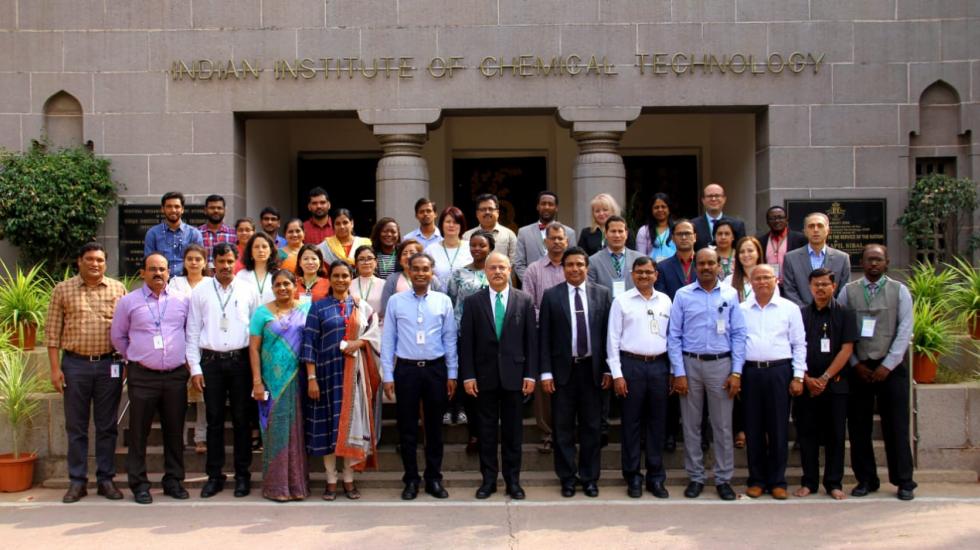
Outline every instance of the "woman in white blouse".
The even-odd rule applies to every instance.
[[[271,281],[272,273],[278,269],[278,254],[273,240],[263,232],[257,232],[250,240],[244,250],[243,260],[244,269],[235,274],[235,280],[252,286],[260,297],[260,304],[272,303],[275,299]]]
[[[443,240],[438,243],[434,243],[426,247],[425,252],[435,260],[434,271],[435,276],[444,287],[448,284],[453,272],[463,266],[470,264],[473,260],[470,254],[468,241],[459,238],[467,230],[465,217],[460,209],[454,206],[449,206],[440,214],[437,224],[443,236]]]

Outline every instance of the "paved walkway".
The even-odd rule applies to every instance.
[[[598,499],[558,497],[554,488],[528,488],[528,501],[514,502],[498,494],[485,501],[474,501],[470,490],[455,489],[448,501],[438,501],[424,494],[414,503],[403,503],[394,489],[368,489],[362,501],[325,503],[317,499],[281,505],[255,497],[234,500],[229,490],[205,502],[193,491],[190,501],[176,501],[154,491],[155,504],[141,507],[130,500],[111,502],[92,494],[73,506],[60,504],[61,490],[35,489],[26,493],[0,495],[0,545],[6,550],[25,548],[162,548],[168,550],[198,548],[338,548],[526,548],[535,550],[549,548],[747,548],[773,547],[838,548],[845,545],[858,548],[980,548],[980,484],[927,484],[920,486],[915,502],[899,502],[888,489],[866,498],[835,502],[823,496],[777,502],[767,497],[754,501],[743,496],[734,503],[720,501],[710,489],[698,500],[683,499],[680,487],[671,487],[673,498],[662,502],[646,494],[642,500],[627,499],[620,489],[604,489]]]

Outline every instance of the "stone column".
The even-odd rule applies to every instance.
[[[613,196],[622,208],[626,208],[626,193],[625,170],[622,157],[618,150],[620,141],[629,123],[640,115],[640,107],[579,108],[568,107],[559,109],[559,118],[571,127],[571,136],[577,141],[579,149],[572,175],[572,185],[575,208],[575,227],[586,227],[591,220],[588,204],[597,193],[607,193]]]
[[[416,227],[413,207],[418,198],[429,195],[429,174],[427,164],[420,154],[427,139],[427,133],[430,125],[438,121],[441,111],[437,109],[409,109],[405,110],[362,110],[357,112],[361,121],[371,126],[383,149],[383,155],[378,164],[376,175],[377,205],[377,218],[387,216],[395,218],[403,229]]]

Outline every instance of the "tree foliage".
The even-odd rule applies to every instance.
[[[977,204],[977,191],[975,183],[967,178],[954,178],[940,174],[931,174],[917,180],[910,189],[909,202],[903,214],[896,221],[905,231],[905,240],[911,246],[921,250],[937,249],[936,240],[944,231],[943,225],[953,221],[956,215],[973,210]],[[957,250],[948,250],[949,255],[955,254]],[[955,230],[955,226],[944,229]]]

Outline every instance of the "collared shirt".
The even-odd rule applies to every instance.
[[[119,299],[112,322],[110,334],[113,345],[125,360],[138,363],[149,369],[156,370],[171,370],[186,364],[185,326],[189,307],[189,298],[184,293],[171,293],[165,287],[158,298],[145,283],[141,288],[135,290]],[[163,344],[162,349],[157,349],[154,343],[156,337],[162,338]]]
[[[911,295],[906,285],[900,285],[898,299],[898,310],[897,314],[898,322],[894,338],[889,348],[888,354],[881,360],[881,365],[891,370],[901,364],[911,341],[913,322],[913,304]],[[845,288],[838,297],[841,304],[847,306],[850,300],[864,299],[861,297],[849,297]],[[850,359],[850,365],[856,365],[859,361],[855,352]],[[866,290],[870,282],[864,276],[861,281],[861,286]],[[878,280],[879,292],[887,278],[883,276]]]
[[[811,267],[814,270],[823,267],[826,261],[827,249],[826,245],[823,246],[819,252],[814,250],[811,245],[807,244],[807,251],[809,256]]]
[[[211,230],[207,224],[201,225],[198,229],[201,233],[203,245],[207,253],[207,260],[209,263],[213,262],[213,249],[215,245],[226,242],[237,245],[237,234],[233,228],[223,223],[221,223],[217,231]]]
[[[494,251],[504,254],[509,258],[512,264],[515,262],[517,250],[517,238],[515,233],[510,229],[497,223],[494,228],[490,231],[493,234],[495,242]],[[467,231],[462,237],[465,240],[469,240],[473,234],[479,231],[483,231],[482,226],[478,226]]]
[[[434,232],[429,237],[425,237],[420,228],[417,228],[402,237],[402,241],[413,239],[420,243],[424,249],[430,245],[441,242],[443,238],[438,228],[434,228]]]
[[[411,360],[431,360],[444,357],[449,379],[457,379],[458,355],[457,346],[458,330],[451,301],[447,295],[440,292],[430,291],[420,297],[413,290],[392,295],[387,304],[382,336],[381,358],[384,382],[394,382],[395,358]],[[417,343],[420,332],[424,335],[424,343]]]
[[[488,289],[490,296],[490,300],[493,313],[495,317],[497,313],[497,299],[498,293],[501,298],[502,306],[505,312],[508,302],[510,286],[509,285],[502,290],[503,291],[498,292],[490,288]]]
[[[788,246],[788,241],[789,229],[787,226],[781,233],[777,234],[770,232],[765,253],[767,263],[777,265],[781,268]]]
[[[801,308],[807,342],[807,372],[810,377],[821,377],[830,366],[845,343],[855,343],[858,339],[859,335],[855,313],[852,309],[841,304],[833,298],[822,310],[813,302]],[[825,338],[829,339],[829,351],[822,351],[821,340]]]
[[[732,372],[741,373],[744,362],[745,346],[745,325],[742,313],[738,306],[737,292],[729,286],[718,283],[710,292],[701,287],[700,282],[697,281],[678,290],[672,303],[668,333],[668,351],[674,376],[686,376],[682,352],[705,354],[716,354],[731,352]],[[719,335],[719,319],[724,321],[723,333]]]
[[[174,231],[165,221],[153,226],[147,231],[144,242],[144,257],[154,252],[159,252],[167,259],[170,275],[175,276],[181,274],[183,270],[183,255],[188,245],[193,244],[203,245],[203,239],[199,230],[181,221],[179,227]]]
[[[672,303],[669,297],[664,293],[654,290],[650,299],[646,298],[635,288],[627,291],[614,300],[610,312],[607,339],[607,363],[614,379],[622,377],[621,351],[650,356],[664,354],[667,349],[667,337]]]
[[[204,284],[200,284],[190,293],[190,304],[186,327],[186,358],[192,375],[202,374],[201,365],[201,350],[225,352],[246,348],[249,344],[249,324],[252,316],[259,305],[259,297],[257,292],[252,286],[233,279],[226,289],[215,279],[211,279]]]
[[[276,246],[277,250],[281,250],[287,246],[287,240],[282,236],[277,234],[272,236]]]
[[[329,217],[326,218],[326,223],[321,226],[316,224],[312,217],[303,223],[304,235],[304,244],[312,244],[317,245],[323,242],[326,238],[334,235],[333,225]]]
[[[589,334],[588,317],[589,313],[588,302],[586,291],[586,283],[584,282],[579,286],[567,285],[568,291],[569,310],[571,314],[571,353],[572,357],[576,357],[578,348],[577,327],[577,312],[575,302],[576,290],[579,291],[583,308],[583,312],[586,322],[586,334]],[[587,340],[586,347],[587,351],[585,356],[591,355],[591,342]]]
[[[773,361],[791,358],[794,377],[802,377],[807,368],[806,363],[807,352],[805,331],[799,306],[788,300],[774,295],[764,307],[760,306],[754,296],[739,305],[743,315],[746,328],[745,359],[749,361]]]
[[[106,276],[95,286],[86,285],[82,277],[77,275],[56,285],[51,296],[45,324],[45,344],[49,347],[59,348],[82,355],[102,355],[111,352],[110,329],[115,308],[119,299],[127,293],[123,284]]]
[[[565,277],[563,267],[560,262],[554,264],[549,257],[546,256],[530,264],[525,272],[523,283],[523,290],[531,295],[534,304],[536,316],[538,316],[540,311],[540,307],[545,291],[565,281]]]
[[[724,216],[723,212],[719,212],[717,216],[713,217],[706,212],[705,217],[707,221],[710,236],[709,240],[713,242],[714,238],[714,228],[716,223],[721,220]]]

